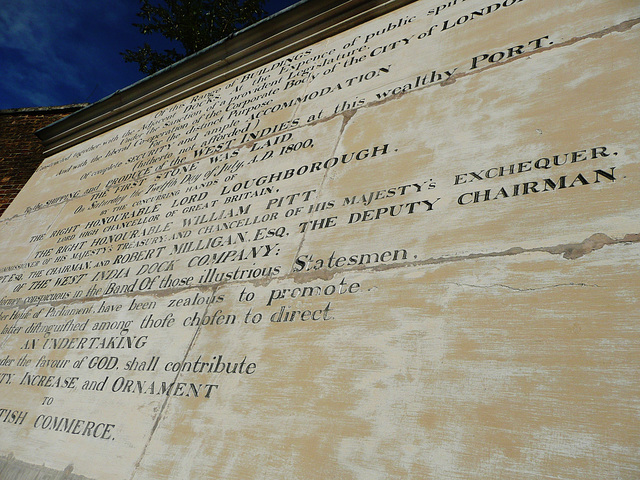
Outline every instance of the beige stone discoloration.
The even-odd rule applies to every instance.
[[[159,431],[150,451],[167,442],[193,456],[177,455],[173,475],[209,455],[209,470],[197,470],[211,475],[229,468],[228,461],[247,475],[275,475],[292,447],[300,455],[295,464],[338,458],[341,465],[349,465],[348,477],[417,475],[416,471],[401,467],[396,459],[406,457],[409,465],[431,465],[429,470],[419,468],[420,475],[436,478],[466,471],[511,472],[523,463],[539,465],[534,478],[542,472],[568,467],[568,455],[576,459],[571,471],[606,475],[612,465],[603,466],[592,455],[610,441],[610,425],[627,425],[617,429],[616,439],[633,438],[633,401],[612,411],[594,400],[634,390],[629,362],[633,363],[632,339],[620,328],[625,323],[625,312],[633,299],[599,273],[603,257],[602,249],[580,264],[556,258],[551,262],[556,272],[535,286],[523,267],[549,262],[543,253],[527,254],[527,258],[481,259],[432,267],[380,273],[375,279],[375,288],[366,288],[362,294],[364,310],[357,313],[340,308],[341,303],[354,300],[335,300],[340,315],[331,328],[305,325],[305,351],[284,350],[279,345],[295,345],[302,332],[282,325],[260,325],[252,328],[268,329],[258,344],[252,332],[244,341],[256,354],[262,344],[263,375],[252,379],[252,385],[240,385],[232,400],[221,392],[218,407],[227,413],[212,417],[191,409],[191,422],[182,410],[175,410],[176,422],[169,421]],[[322,453],[323,443],[314,448],[298,449],[303,439],[294,434],[304,421],[306,436],[332,439],[332,453]],[[618,474],[633,466],[633,448],[620,453]],[[631,294],[638,281],[632,267],[619,272]],[[454,453],[446,447],[455,445],[470,453],[462,464],[454,461]],[[362,274],[349,274],[350,281],[362,280],[363,286],[370,287],[373,277]],[[140,478],[153,478],[153,470],[146,470],[156,463],[152,452]],[[261,446],[266,438],[254,432],[267,430],[272,447],[266,451]],[[394,445],[383,440],[390,437],[389,428],[399,428]],[[616,371],[606,380],[599,378],[600,368]],[[260,463],[249,461],[257,450],[266,455]],[[614,312],[610,308],[611,294],[619,295]],[[582,305],[592,314],[587,319],[575,306]],[[541,455],[554,455],[554,462],[541,463]],[[478,272],[483,272],[482,281],[471,287]],[[192,451],[193,442],[186,439],[196,437],[200,446]],[[580,279],[598,287],[579,287]],[[276,382],[274,376],[282,375],[288,382]],[[410,291],[403,279],[412,279]],[[619,345],[614,355],[610,344]],[[227,345],[227,338],[214,341]],[[321,472],[306,475],[321,478]],[[636,258],[627,250],[625,258]],[[375,297],[382,290],[386,298]],[[339,428],[333,419],[341,418]]]
[[[43,473],[100,479],[263,478],[301,479],[634,478],[639,474],[638,409],[638,207],[637,76],[638,12],[636,2],[466,1],[418,1],[359,25],[56,153],[46,160],[0,221],[0,453],[11,456],[13,479]]]

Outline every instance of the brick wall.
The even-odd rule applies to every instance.
[[[39,138],[35,135],[36,131],[86,106],[85,104],[54,107],[31,108],[0,110],[0,217],[43,160],[43,147]]]

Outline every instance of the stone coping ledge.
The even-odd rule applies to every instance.
[[[222,40],[217,43],[91,105],[38,131],[38,135],[44,143],[46,156],[52,155],[107,131],[188,97],[303,48],[408,4],[416,0],[328,0],[324,2],[305,0],[294,5]]]

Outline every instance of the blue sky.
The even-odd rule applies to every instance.
[[[145,77],[137,69],[137,64],[125,63],[119,53],[127,49],[134,49],[148,39],[130,24],[140,20],[136,16],[140,6],[139,0],[5,0],[0,8],[0,109],[63,105],[96,101]],[[268,13],[274,13],[296,2],[292,0],[270,0],[265,4]]]

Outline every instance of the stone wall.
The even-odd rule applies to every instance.
[[[40,131],[48,156],[0,220],[0,458],[12,479],[75,476],[99,480],[224,479],[501,479],[637,479],[640,475],[640,317],[639,143],[640,81],[637,65],[640,25],[639,2],[597,0],[375,1],[304,3]]]

